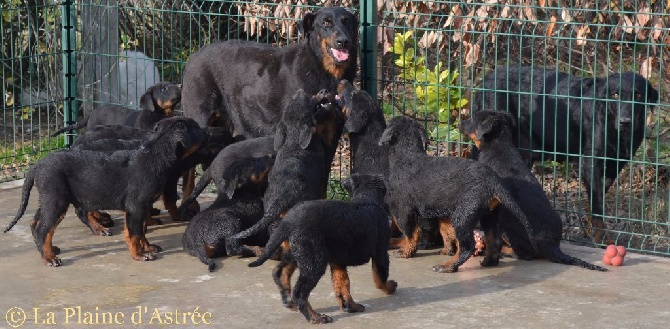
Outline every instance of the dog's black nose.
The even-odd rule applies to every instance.
[[[349,44],[349,39],[345,37],[338,37],[336,40],[336,44],[338,48],[338,49],[347,48],[348,48]]]

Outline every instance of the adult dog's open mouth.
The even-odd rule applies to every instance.
[[[335,59],[338,63],[342,63],[348,61],[349,55],[349,50],[347,49],[340,49],[330,48],[330,52],[331,54]]]

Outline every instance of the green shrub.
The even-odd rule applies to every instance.
[[[403,33],[395,33],[393,45],[388,51],[396,55],[393,63],[400,68],[398,77],[409,85],[418,106],[426,109],[429,116],[435,123],[430,132],[432,138],[439,138],[449,140],[458,140],[457,122],[451,118],[452,111],[460,109],[469,102],[462,95],[461,89],[454,86],[454,82],[458,76],[458,72],[443,69],[443,64],[440,60],[430,70],[425,56],[419,56],[411,45],[417,44],[413,38],[413,30]]]

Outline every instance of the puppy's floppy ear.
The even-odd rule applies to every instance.
[[[193,143],[189,134],[187,133],[183,133],[179,135],[178,141],[184,148],[188,150],[189,149],[193,146]],[[176,123],[177,129],[178,130],[187,130],[186,124],[185,123],[180,121]]]
[[[141,96],[139,105],[141,109],[142,109],[153,112],[155,111],[155,108],[153,98],[153,92],[156,86],[152,86]]]
[[[284,142],[286,135],[286,129],[283,123],[280,122],[276,127],[276,130],[274,138],[274,151],[278,151],[284,143]]]
[[[477,124],[476,134],[476,138],[480,141],[484,140],[486,135],[490,133],[493,129],[493,125],[495,120],[495,116],[488,116],[482,121]]]
[[[304,37],[308,37],[308,36],[312,30],[313,32],[313,26],[316,15],[312,13],[306,13],[303,18],[301,24],[299,24],[299,31]]]
[[[381,136],[379,140],[378,145],[390,145],[394,140],[394,133],[395,127],[387,127],[389,128],[385,129]]]
[[[345,105],[348,109],[349,116],[344,127],[345,131],[349,133],[357,133],[369,124],[369,114],[375,112],[375,104],[366,92],[358,92],[349,99]]]
[[[228,200],[232,198],[237,187],[238,182],[239,178],[239,175],[235,175],[235,176],[225,181],[224,186],[224,191],[223,191],[228,198]]]
[[[311,141],[315,131],[315,128],[310,126],[304,125],[300,128],[299,137],[299,142],[302,149],[306,149],[309,145]]]

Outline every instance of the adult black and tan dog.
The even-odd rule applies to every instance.
[[[521,148],[521,155],[530,164],[546,155],[556,161],[579,161],[581,179],[585,185],[590,202],[591,219],[595,243],[603,243],[605,225],[603,221],[603,195],[613,183],[627,160],[631,159],[644,139],[647,109],[658,102],[659,94],[645,78],[633,72],[616,73],[607,77],[575,77],[552,68],[514,65],[492,71],[485,76],[481,91],[477,92],[472,107],[473,112],[488,109],[511,112],[516,120],[519,136],[517,146]],[[553,152],[557,152],[556,158],[552,157]]]
[[[145,221],[149,217],[153,202],[158,198],[165,185],[166,176],[181,159],[197,151],[205,139],[205,133],[194,120],[181,117],[163,119],[157,124],[155,132],[139,149],[115,152],[110,155],[101,152],[81,150],[68,150],[52,152],[32,166],[28,172],[23,186],[21,204],[14,219],[4,231],[8,231],[15,225],[25,212],[32,187],[37,185],[40,205],[34,220],[30,224],[35,241],[45,263],[52,266],[61,266],[61,261],[55,254],[52,242],[55,229],[63,218],[70,204],[87,212],[98,210],[125,210],[125,239],[133,259],[138,260],[154,260],[160,247],[149,244],[145,236]]]
[[[392,216],[396,217],[399,228],[405,236],[401,247],[395,253],[396,257],[411,258],[416,252],[421,232],[419,225],[419,220],[432,220],[452,224],[458,244],[458,251],[450,261],[442,265],[436,265],[433,269],[439,272],[455,272],[474,253],[475,245],[473,231],[479,222],[486,233],[487,246],[492,243],[497,235],[496,213],[501,204],[511,211],[523,224],[529,234],[534,234],[528,219],[511,195],[501,183],[499,177],[486,165],[467,159],[456,157],[435,157],[426,154],[425,146],[428,139],[422,126],[416,121],[408,117],[400,116],[391,119],[380,139],[379,144],[389,144],[389,172],[388,184],[394,192],[389,195],[389,204]],[[482,265],[497,265],[497,259],[493,262],[483,262]]]
[[[276,124],[280,121],[281,113],[289,104],[296,91],[301,88],[307,95],[316,95],[322,88],[334,94],[339,80],[346,79],[352,82],[356,76],[358,52],[358,21],[354,15],[343,7],[325,7],[315,12],[305,14],[299,26],[303,38],[297,43],[282,47],[274,47],[256,42],[233,40],[213,43],[202,48],[190,56],[184,70],[182,107],[185,116],[193,118],[202,126],[210,125],[227,127],[236,136],[243,136],[247,138],[273,135]]]
[[[341,309],[348,312],[362,312],[366,308],[361,304],[355,303],[351,295],[347,266],[359,266],[371,261],[373,278],[376,287],[388,295],[394,293],[398,284],[389,278],[389,257],[387,252],[390,233],[388,222],[388,215],[383,206],[385,190],[384,177],[378,176],[354,174],[342,183],[351,196],[351,201],[317,200],[303,202],[290,210],[270,237],[263,254],[255,261],[249,264],[250,268],[259,266],[271,257],[280,247],[284,248],[281,261],[273,270],[273,279],[279,288],[283,303],[288,307],[298,309],[311,323],[328,323],[333,321],[329,316],[315,312],[308,301],[309,295],[325,272],[327,265],[330,265],[334,292]],[[291,291],[291,276],[297,267],[300,273],[293,291]]]
[[[510,192],[528,218],[533,229],[533,235],[529,235],[520,221],[505,208],[500,211],[498,223],[501,228],[501,232],[505,234],[515,253],[520,259],[529,260],[537,258],[546,258],[553,262],[578,266],[593,270],[608,271],[603,268],[566,254],[559,248],[562,235],[562,222],[560,216],[552,207],[542,187],[525,163],[514,145],[513,137],[515,129],[513,117],[509,113],[491,110],[483,110],[475,113],[471,119],[461,121],[459,128],[460,132],[473,140],[479,151],[478,161],[487,165],[501,178],[501,182]],[[498,243],[497,245],[487,246],[487,257],[496,257],[502,245]],[[536,248],[531,244],[530,239],[534,239]]]
[[[140,111],[117,105],[108,105],[95,109],[81,120],[75,124],[63,127],[52,134],[55,136],[67,131],[77,130],[85,127],[90,129],[98,125],[118,125],[147,130],[151,130],[158,121],[162,119],[173,115],[174,107],[181,101],[181,86],[168,82],[160,82],[147,89],[140,99]]]

